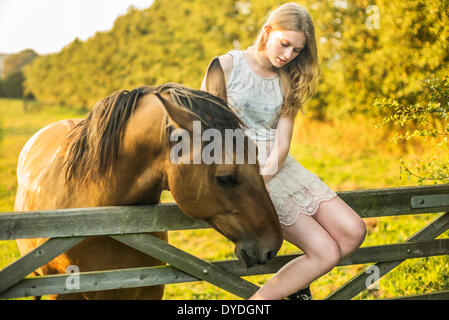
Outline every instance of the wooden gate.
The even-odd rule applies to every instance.
[[[244,276],[274,273],[298,255],[280,255],[265,265],[257,265],[248,269],[237,260],[216,261],[212,262],[200,259],[165,242],[145,233],[162,231],[210,228],[204,221],[192,219],[184,215],[175,204],[160,204],[151,206],[98,207],[92,208],[0,213],[0,240],[10,240],[22,238],[50,238],[47,242],[0,271],[0,298],[4,299],[20,297],[93,291],[167,284],[203,280],[243,298],[248,298],[259,288],[240,277]],[[449,238],[435,239],[449,228],[449,185],[442,185],[341,192],[337,194],[364,218],[445,212],[434,221],[409,238],[406,242],[360,248],[351,255],[340,262],[339,266],[358,264],[376,264],[380,278],[407,259],[449,254]],[[33,271],[92,235],[109,235],[113,238],[169,264],[164,266],[90,272],[79,273],[79,289],[68,289],[66,283],[73,274],[63,274],[38,277],[26,277]],[[366,271],[369,267],[332,293],[326,299],[350,299],[367,288],[367,281],[371,274]],[[449,291],[409,297],[397,297],[419,299],[449,299]]]

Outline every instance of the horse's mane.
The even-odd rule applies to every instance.
[[[168,93],[172,102],[190,112],[202,121],[202,129],[214,128],[223,133],[225,129],[238,129],[246,126],[223,100],[206,92],[192,89],[176,83],[167,83],[162,85],[153,87],[147,86],[141,86],[131,91],[125,90],[117,91],[99,101],[94,107],[87,117],[75,126],[68,135],[70,143],[68,156],[65,163],[65,176],[66,182],[75,179],[81,183],[92,179],[97,180],[101,177],[112,174],[115,165],[118,159],[119,148],[123,138],[126,126],[136,108],[141,97],[153,93]],[[166,122],[166,132],[164,140],[169,143],[167,138],[171,130],[167,116],[161,120]]]

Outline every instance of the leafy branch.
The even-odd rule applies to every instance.
[[[398,125],[403,128],[400,133],[396,133],[393,138],[393,142],[397,143],[402,140],[408,140],[414,137],[420,137],[426,139],[435,139],[435,145],[443,150],[443,156],[449,149],[448,139],[449,133],[449,126],[448,122],[449,112],[449,77],[446,76],[441,79],[435,78],[423,80],[424,88],[423,92],[426,96],[427,103],[423,105],[419,104],[408,105],[399,103],[397,100],[391,99],[376,100],[374,105],[387,114],[377,125],[378,128],[389,123],[394,125]],[[438,157],[430,159],[421,159],[416,162],[413,170],[402,158],[401,163],[401,176],[403,172],[411,176],[418,178],[418,182],[429,181],[440,181],[449,182],[449,158],[442,156],[445,158]]]

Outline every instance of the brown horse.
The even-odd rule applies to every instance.
[[[100,206],[158,204],[162,190],[170,190],[178,206],[186,215],[206,221],[236,244],[236,255],[247,264],[264,263],[275,256],[282,243],[280,225],[257,164],[246,162],[242,164],[199,164],[173,163],[170,158],[170,150],[174,144],[169,138],[172,130],[182,128],[191,133],[193,120],[201,121],[204,128],[214,128],[222,132],[226,129],[242,128],[242,123],[226,104],[226,93],[223,89],[221,68],[217,58],[209,67],[206,79],[208,91],[220,96],[170,83],[155,87],[140,87],[131,91],[119,91],[98,102],[87,118],[60,121],[49,125],[38,132],[26,143],[19,157],[17,173],[19,183],[15,203],[15,211],[19,211]],[[77,265],[81,272],[161,265],[159,261],[106,236],[92,236],[35,271],[35,275],[64,274],[68,265]],[[50,296],[54,299],[162,299],[163,286],[148,287],[123,289]],[[23,239],[17,241],[20,252],[24,255],[48,239]],[[158,238],[167,240],[167,233],[157,233]],[[251,141],[246,139],[245,148],[249,148]]]

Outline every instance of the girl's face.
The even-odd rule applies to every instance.
[[[280,68],[288,63],[297,57],[306,44],[306,37],[303,32],[298,31],[284,30],[273,30],[267,29],[266,32],[269,32],[268,38],[265,50],[265,54],[275,68]]]

